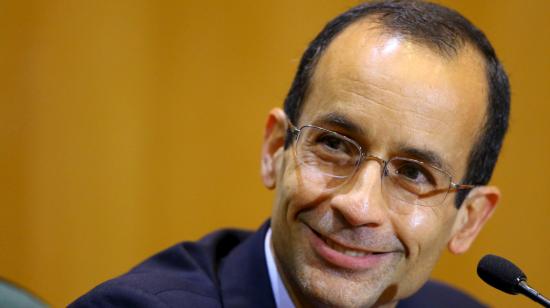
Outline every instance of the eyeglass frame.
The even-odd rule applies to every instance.
[[[386,160],[380,157],[374,155],[368,154],[358,142],[353,139],[335,131],[315,125],[309,124],[304,125],[299,128],[287,120],[290,129],[290,133],[296,142],[299,138],[303,128],[315,128],[336,135],[349,142],[358,148],[360,156],[355,165],[353,170],[350,175],[346,176],[346,179],[354,176],[360,164],[365,160],[374,160],[382,164],[381,179],[386,175],[388,162],[397,158],[415,162],[421,165],[426,165],[439,171],[448,176],[449,180],[449,185],[445,192],[445,196],[439,204],[431,206],[425,205],[419,205],[429,207],[436,207],[444,203],[449,192],[454,192],[462,190],[474,189],[477,185],[457,183],[453,182],[453,177],[449,172],[431,164],[418,160],[404,157],[396,156]],[[294,149],[296,155],[296,146]]]

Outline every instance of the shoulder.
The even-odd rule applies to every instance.
[[[69,307],[176,307],[221,307],[217,294],[203,285],[194,284],[190,281],[180,277],[176,278],[169,278],[164,275],[130,273],[106,282],[98,286],[88,293],[69,305]],[[154,285],[158,281],[160,285]]]
[[[220,307],[219,284],[216,271],[222,259],[245,239],[249,236],[250,232],[238,230],[222,230],[210,234],[199,241],[181,243],[161,252],[145,261],[124,275],[108,281],[96,287],[73,303],[68,307],[170,307],[175,306],[182,307]]]
[[[444,283],[432,280],[430,280],[416,293],[410,297],[402,301],[400,301],[397,307],[402,308],[426,307],[469,308],[478,308],[487,307],[486,305],[481,303],[469,295]]]

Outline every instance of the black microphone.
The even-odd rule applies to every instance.
[[[504,292],[515,295],[516,294],[522,294],[537,302],[545,307],[550,307],[550,300],[546,298],[527,284],[527,277],[518,267],[511,262],[501,257],[494,255],[486,255],[478,262],[477,272],[479,277],[488,284]]]

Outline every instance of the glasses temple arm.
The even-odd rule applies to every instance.
[[[476,187],[476,185],[465,184],[461,184],[453,183],[451,181],[451,190],[455,190],[456,191],[461,190],[472,189]]]

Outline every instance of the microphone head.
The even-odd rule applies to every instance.
[[[518,285],[519,282],[527,279],[525,274],[515,265],[511,262],[501,257],[494,255],[486,255],[478,262],[477,272],[479,277],[488,284],[504,292],[511,294],[515,294],[519,293],[521,289]]]

